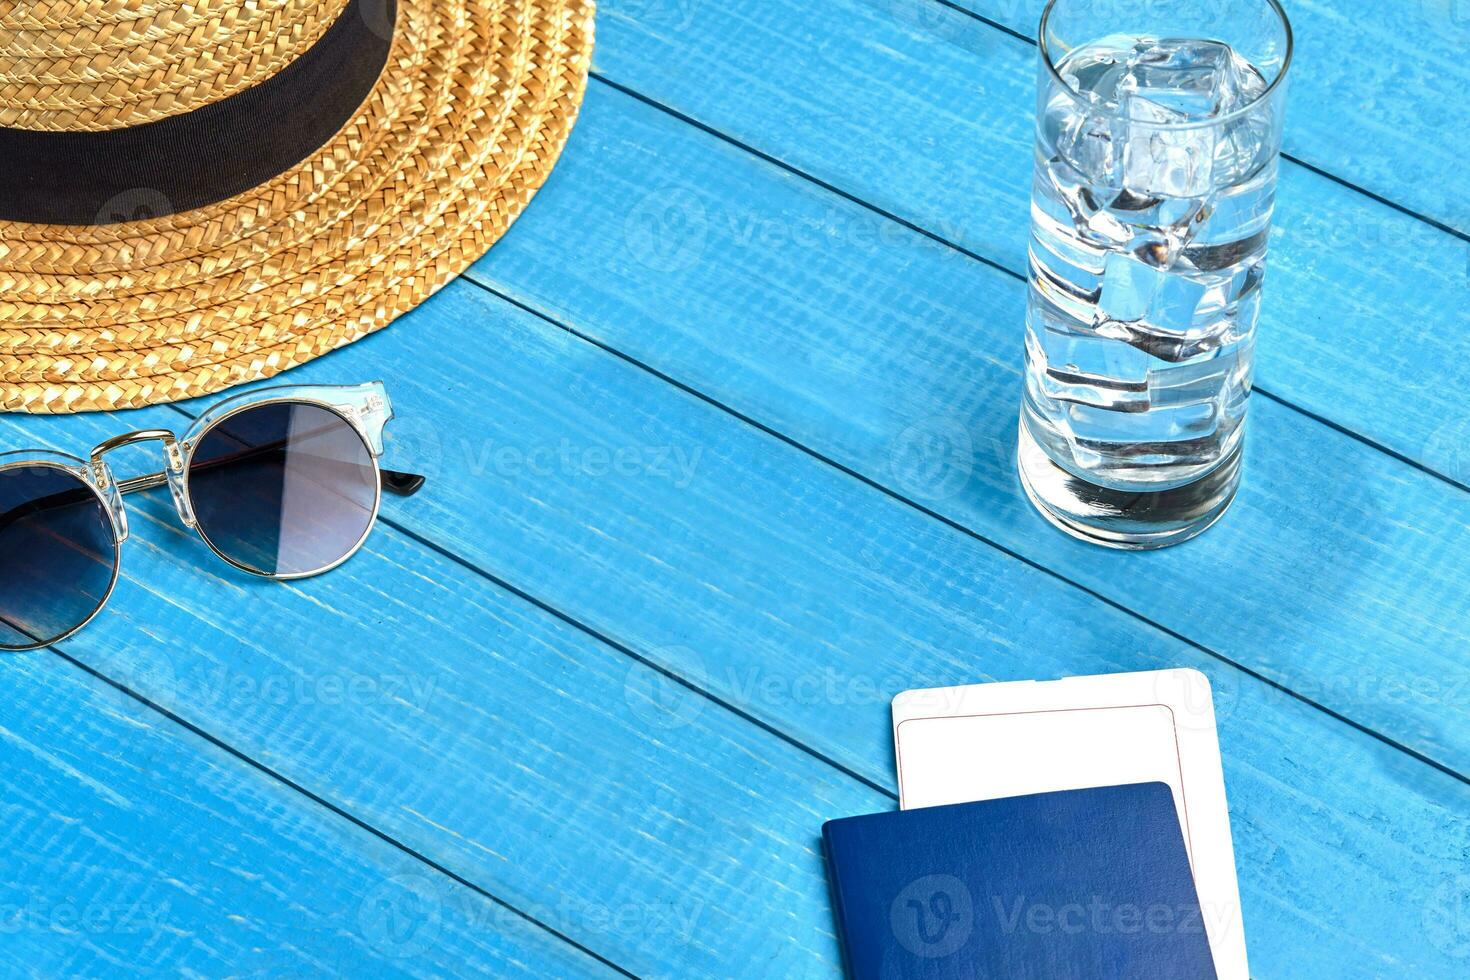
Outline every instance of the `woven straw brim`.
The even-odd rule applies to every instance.
[[[341,16],[349,0],[57,0],[31,0],[9,7],[0,1],[0,126],[59,132],[110,130],[159,120],[198,109],[264,82],[309,50]],[[375,15],[386,22],[384,10],[374,7]]]
[[[593,38],[592,0],[402,0],[393,48],[382,77],[361,111],[319,152],[268,184],[219,204],[159,219],[83,227],[0,222],[0,407],[11,412],[54,413],[128,408],[194,397],[277,374],[361,338],[423,302],[480,257],[509,227],[547,177],[573,126],[586,84]],[[142,188],[110,206],[123,217],[157,206],[156,193]]]

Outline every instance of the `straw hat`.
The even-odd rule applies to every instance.
[[[544,181],[570,133],[585,87],[593,35],[593,0],[0,0],[0,409],[47,414],[132,407],[195,396],[270,376],[361,338],[420,303],[478,258],[508,227]]]

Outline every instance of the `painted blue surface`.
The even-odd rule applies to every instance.
[[[1470,363],[1463,171],[1438,164],[1470,149],[1423,89],[1378,78],[1324,123],[1337,50],[1414,45],[1419,19],[1443,24],[1424,57],[1445,61],[1460,23],[1450,0],[1389,19],[1302,1],[1304,49],[1291,149],[1306,165],[1289,165],[1271,279],[1245,492],[1224,525],[1166,555],[1120,556],[1071,543],[1030,514],[1011,473],[1020,327],[1031,66],[1024,42],[933,0],[607,0],[585,115],[552,180],[514,229],[471,273],[391,329],[293,373],[292,381],[388,381],[400,416],[390,427],[389,464],[432,478],[418,498],[389,501],[368,550],[337,573],[287,587],[237,578],[175,524],[167,500],[134,498],[123,580],[107,612],[58,651],[1,660],[0,971],[8,974],[437,975],[837,976],[839,966],[818,835],[825,820],[896,806],[886,701],[906,687],[1172,666],[1200,667],[1215,684],[1253,973],[1259,978],[1459,977],[1470,969],[1470,419],[1462,396]],[[206,402],[115,416],[0,419],[0,444],[84,450],[111,433],[158,424],[180,429]],[[965,0],[991,20],[1022,27],[1030,6]],[[116,457],[123,473],[153,468],[145,447]]]

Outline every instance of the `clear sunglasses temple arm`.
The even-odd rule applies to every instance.
[[[383,491],[399,497],[411,497],[422,489],[426,482],[426,478],[420,475],[382,469],[381,474],[381,484]],[[167,473],[159,472],[121,481],[117,484],[118,492],[124,496],[156,489],[168,483]]]

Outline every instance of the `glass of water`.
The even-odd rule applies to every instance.
[[[1243,435],[1277,174],[1293,33],[1277,0],[1051,0],[1043,16],[1026,347],[1027,369],[1020,430],[1019,471],[1026,493],[1045,516],[1063,530],[1090,542],[1133,550],[1167,546],[1195,536],[1222,517],[1239,487]]]

